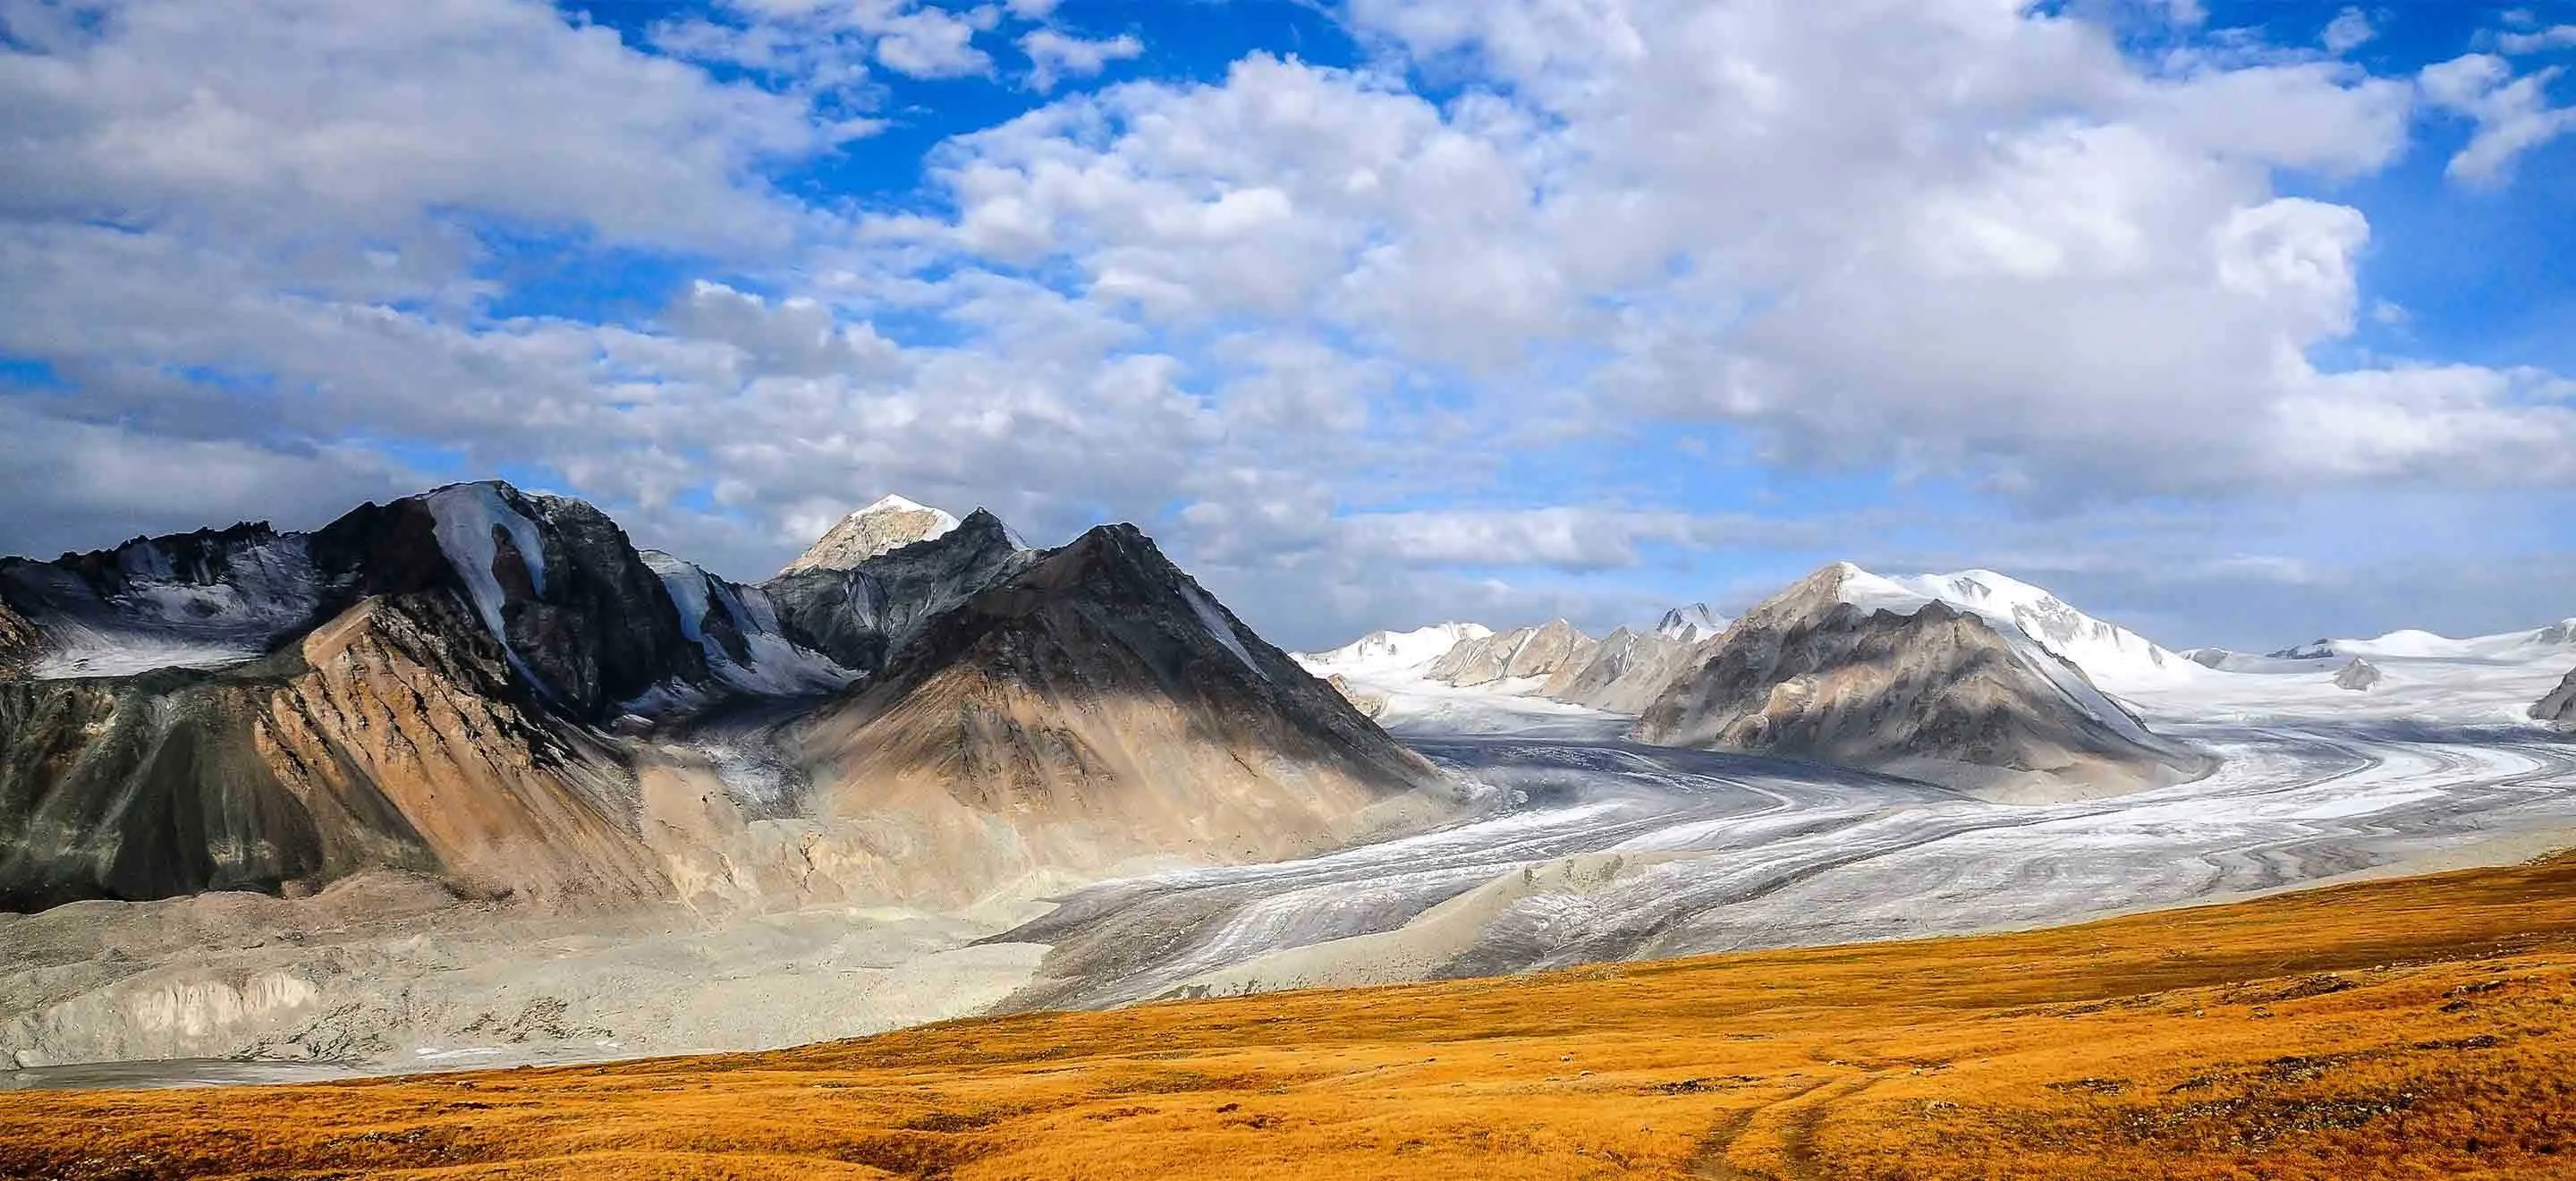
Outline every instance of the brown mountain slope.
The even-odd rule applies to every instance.
[[[1669,745],[1774,753],[1915,776],[2001,799],[2038,801],[2118,793],[2180,781],[2208,772],[2210,759],[2154,735],[2075,668],[2025,639],[1935,601],[1907,614],[1861,608],[1839,599],[1844,566],[1820,570],[1747,613],[1701,653],[1699,668],[1674,682],[1643,714],[1633,732],[1641,740]]]
[[[1695,643],[1654,633],[1639,633],[1621,627],[1600,641],[1583,661],[1564,666],[1539,691],[1541,696],[1615,713],[1640,714],[1678,678],[1695,667],[1704,654],[1704,641]]]
[[[1563,619],[1544,624],[1462,641],[1432,664],[1425,674],[1428,678],[1465,688],[1514,679],[1554,676],[1564,669],[1581,666],[1591,656],[1596,643]]]
[[[934,621],[889,660],[883,675],[794,729],[814,790],[808,810],[836,821],[864,820],[898,895],[962,902],[1031,872],[1102,870],[1131,858],[1174,854],[1195,862],[1271,859],[1314,850],[1391,824],[1424,819],[1446,802],[1443,777],[1356,712],[1342,696],[1243,627],[1131,526],[1106,526],[1041,556]]]
[[[220,672],[165,670],[134,677],[0,681],[0,903],[0,909],[28,910],[85,897],[143,899],[215,889],[303,890],[374,868],[437,875],[465,893],[546,901],[630,901],[662,892],[635,839],[618,823],[622,778],[612,757],[576,730],[551,721],[513,687],[500,650],[450,595],[365,600],[283,653]]]
[[[2576,860],[2369,883],[2030,933],[1700,958],[1527,976],[971,1020],[789,1051],[296,1087],[0,1094],[0,1176],[244,1176],[1086,1179],[1547,1178],[1930,1181],[2158,1178],[2168,1181],[2349,1181],[2370,1176],[2539,1180],[2576,1172]]]

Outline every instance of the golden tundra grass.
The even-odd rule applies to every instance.
[[[1506,978],[963,1021],[791,1051],[292,1087],[0,1095],[0,1175],[16,1177],[593,1177],[1288,1178],[2195,1178],[2576,1178],[2576,858],[2526,866],[2369,883],[2034,933],[1712,957]]]

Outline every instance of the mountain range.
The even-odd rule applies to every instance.
[[[371,870],[426,874],[464,895],[577,908],[674,901],[761,906],[776,882],[795,898],[967,900],[1022,876],[1095,871],[1129,856],[1276,857],[1322,847],[1443,808],[1444,779],[1239,622],[1132,527],[1101,527],[1056,550],[1021,550],[987,512],[960,520],[891,500],[853,515],[769,584],[738,586],[671,556],[639,551],[606,515],[584,503],[480,482],[362,507],[309,534],[249,523],[41,561],[0,561],[0,910],[30,910],[85,898],[144,899],[228,888],[299,894]]]
[[[2171,783],[2209,771],[2209,756],[2150,728],[2121,695],[2190,686],[2226,667],[2334,661],[2333,683],[2360,696],[2384,691],[2392,660],[2557,651],[2576,626],[2459,641],[2415,633],[2316,644],[2266,657],[2169,649],[1990,570],[1891,579],[1837,562],[1730,621],[1699,603],[1597,639],[1560,620],[1500,632],[1467,622],[1372,634],[1333,651],[1293,657],[1268,644],[1130,525],[1100,526],[1055,549],[1023,548],[989,511],[954,515],[894,496],[851,513],[767,582],[736,584],[674,555],[637,549],[614,521],[588,504],[486,481],[363,506],[308,534],[243,523],[44,560],[0,559],[0,910],[237,889],[296,895],[377,870],[426,876],[462,896],[567,908],[771,909],[824,901],[965,905],[1163,859],[1209,864],[1280,859],[1435,823],[1462,806],[1461,787],[1374,722],[1416,691],[1550,700],[1622,719],[1634,741],[1778,755],[1897,773],[2004,800],[2065,799]],[[2563,686],[2531,712],[2566,719],[2576,688]]]

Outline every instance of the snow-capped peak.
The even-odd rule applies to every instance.
[[[958,527],[961,520],[945,511],[927,506],[898,495],[890,494],[843,517],[804,553],[779,572],[781,576],[811,569],[847,569],[890,550],[939,537]]]
[[[890,494],[848,515],[852,517],[862,517],[885,512],[925,512],[945,514],[938,510],[914,501],[899,494]]]
[[[1930,602],[1939,601],[1994,622],[2008,624],[2050,652],[2079,667],[2094,681],[2112,687],[2162,683],[2198,676],[2203,670],[2199,665],[2128,630],[2084,614],[2040,587],[1985,569],[1894,578],[1873,574],[1849,563],[1841,563],[1841,600],[1863,608],[1910,614]]]
[[[1406,631],[1372,631],[1350,644],[1324,652],[1294,655],[1300,664],[1318,675],[1341,674],[1385,675],[1425,669],[1460,643],[1493,636],[1492,629],[1479,624],[1462,622],[1444,622]]]
[[[1716,612],[1705,603],[1694,603],[1667,611],[1654,630],[1656,635],[1688,644],[1709,638],[1725,630],[1730,621]]]

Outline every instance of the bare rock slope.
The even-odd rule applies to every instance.
[[[794,728],[800,759],[813,777],[816,815],[864,819],[888,848],[945,868],[922,887],[962,899],[1038,870],[1099,870],[1133,858],[1177,855],[1199,863],[1270,859],[1312,851],[1391,826],[1424,820],[1443,806],[1444,780],[1429,764],[1385,735],[1337,692],[1247,629],[1131,526],[1105,526],[1028,560],[923,627],[889,658],[880,676]]]
[[[1659,744],[1780,754],[1925,778],[1993,798],[2033,801],[2110,794],[2175,782],[2207,773],[2208,758],[2151,733],[2136,718],[2091,685],[2082,672],[2030,640],[1935,600],[1906,613],[1858,607],[1841,597],[1850,568],[1838,565],[1818,571],[1747,613],[1720,636],[1697,669],[1677,681],[1644,712],[1633,736]]]
[[[2558,687],[2533,706],[2530,712],[2535,719],[2576,725],[2576,670],[2572,670]]]
[[[1541,696],[1608,712],[1635,715],[1649,707],[1676,678],[1693,668],[1710,641],[1678,638],[1699,633],[1699,625],[1685,622],[1675,634],[1617,629],[1596,644],[1585,660],[1562,668],[1538,690]]]
[[[1426,678],[1460,687],[1474,687],[1527,678],[1547,678],[1588,661],[1596,643],[1562,618],[1545,624],[1461,641],[1436,660],[1426,672]]]

